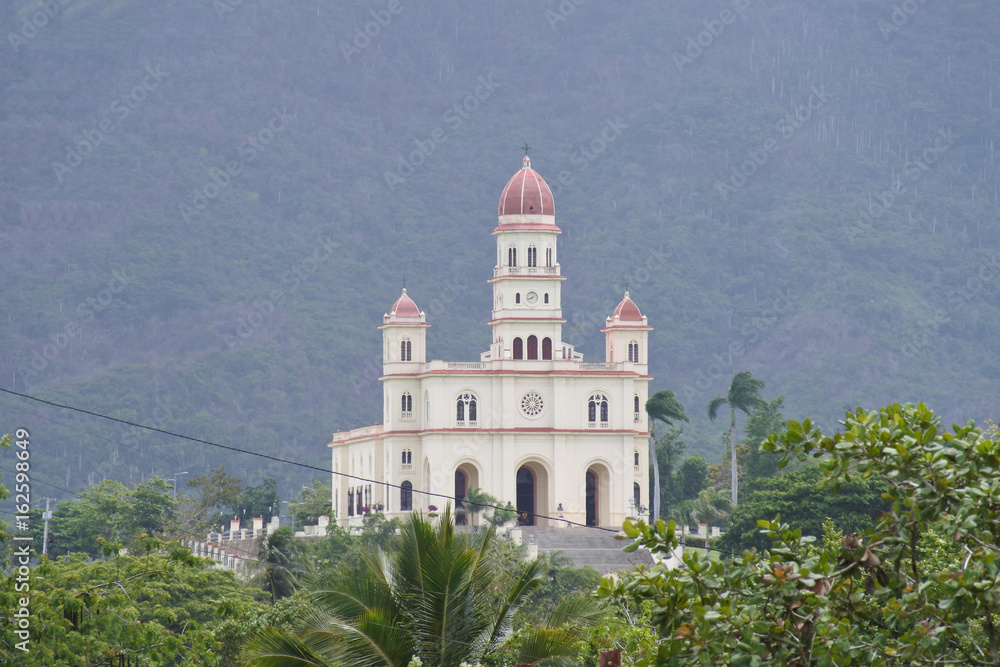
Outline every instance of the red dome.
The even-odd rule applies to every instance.
[[[404,287],[401,295],[393,305],[389,312],[387,318],[407,318],[420,319],[420,312],[416,304],[407,294]]]
[[[626,291],[623,299],[618,305],[614,313],[610,319],[621,322],[635,322],[642,323],[643,317],[635,303],[631,300],[628,292]]]
[[[531,168],[530,158],[526,156],[523,160],[523,167],[510,180],[503,191],[499,203],[498,212],[499,216],[512,215],[554,215],[554,200],[550,189],[540,175]]]

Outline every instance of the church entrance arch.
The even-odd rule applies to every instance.
[[[473,522],[465,504],[470,490],[480,488],[478,468],[474,464],[466,462],[459,465],[456,469],[454,475],[454,512],[456,525],[469,525]]]
[[[516,505],[519,518],[518,521],[519,525],[535,525],[535,495],[536,491],[534,474],[529,467],[522,467],[517,471],[516,482]]]
[[[602,463],[593,463],[587,469],[585,475],[585,499],[586,525],[595,526],[606,525],[610,523],[611,515],[611,481],[609,469]]]
[[[548,486],[549,475],[546,467],[538,461],[529,461],[519,467],[516,474],[516,504],[519,525],[543,525],[547,522],[543,518],[549,515]]]

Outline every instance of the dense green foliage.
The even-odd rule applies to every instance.
[[[103,555],[109,548],[113,552],[127,545],[135,538],[142,536],[161,536],[169,530],[176,528],[176,517],[171,487],[163,480],[155,478],[148,483],[136,485],[133,490],[114,480],[105,480],[81,493],[78,499],[59,503],[54,509],[49,531],[49,553],[55,556],[73,553],[83,553],[93,556]],[[35,544],[41,545],[44,525],[38,515],[30,522]]]
[[[244,642],[246,634],[237,629],[265,611],[263,606],[252,599],[232,573],[211,569],[180,547],[171,552],[116,557],[111,560],[87,560],[83,554],[42,561],[32,569],[30,580],[30,638],[27,653],[14,648],[22,639],[14,635],[15,624],[0,622],[0,663],[27,667],[117,665],[121,657],[142,665],[232,665],[225,657],[232,654],[232,642]],[[9,611],[18,608],[17,599],[24,594],[14,591],[16,572],[0,577],[0,607]]]
[[[859,533],[840,534],[829,525],[822,543],[783,521],[762,519],[759,524],[773,544],[767,552],[749,551],[733,558],[707,562],[696,550],[684,553],[684,567],[668,570],[661,566],[635,571],[623,578],[604,577],[599,593],[606,598],[649,600],[660,641],[639,664],[868,665],[939,664],[996,665],[1000,660],[1000,540],[996,528],[1000,515],[1000,439],[969,424],[947,430],[927,407],[895,404],[876,411],[857,410],[846,415],[843,432],[826,437],[809,421],[788,421],[786,433],[770,438],[764,448],[781,454],[782,461],[815,459],[823,475],[817,486],[833,493],[856,478],[886,481],[888,506],[873,527]],[[625,533],[639,539],[628,550],[644,545],[665,554],[677,547],[673,522],[650,525],[626,522]]]
[[[743,443],[746,449],[746,454],[741,479],[748,481],[774,476],[778,471],[778,463],[781,458],[772,452],[763,451],[761,447],[768,437],[783,430],[784,426],[784,420],[780,412],[784,401],[782,396],[758,407],[749,416],[746,423]]]
[[[530,140],[534,165],[553,187],[561,229],[565,338],[591,359],[603,359],[602,324],[627,285],[652,326],[650,372],[690,407],[725,391],[731,366],[749,369],[788,399],[788,409],[817,415],[829,425],[846,404],[925,398],[946,415],[988,416],[1000,362],[996,268],[998,229],[996,151],[1000,8],[995,2],[925,3],[897,29],[891,22],[896,0],[754,0],[702,48],[696,41],[731,2],[629,0],[617,3],[536,1],[406,3],[363,49],[354,45],[384,3],[355,0],[331,3],[73,1],[24,43],[12,44],[37,3],[17,0],[0,4],[0,241],[7,259],[0,268],[0,377],[5,386],[240,447],[325,465],[330,432],[380,420],[380,319],[404,281],[430,322],[429,357],[473,360],[487,347],[495,205],[501,188],[520,163],[519,145]],[[77,492],[107,477],[133,484],[221,465],[250,485],[271,474],[284,501],[310,480],[304,472],[0,396],[12,419],[31,426],[49,445],[36,453],[40,481]],[[690,451],[716,461],[721,450],[701,409],[687,430]],[[112,127],[93,151],[74,158],[78,144],[106,119]],[[281,129],[251,153],[248,139],[270,125]],[[151,91],[141,87],[148,68],[165,75]],[[455,113],[468,97],[478,109]]]
[[[729,517],[727,531],[715,544],[720,549],[737,553],[753,548],[762,551],[770,547],[770,540],[761,533],[757,522],[764,519],[770,520],[780,515],[780,521],[802,531],[805,536],[822,537],[826,523],[843,533],[860,532],[873,527],[888,505],[881,495],[888,490],[888,484],[878,479],[853,478],[842,483],[837,493],[819,485],[823,475],[818,468],[813,467],[800,471],[790,472],[779,476],[757,479],[746,489],[742,500]]]

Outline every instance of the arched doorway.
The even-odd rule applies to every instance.
[[[459,469],[455,471],[454,481],[455,483],[455,525],[467,525],[468,520],[464,505],[464,501],[467,496],[468,490],[468,482],[466,474],[463,470]]]
[[[530,335],[527,340],[527,359],[532,360],[538,360],[538,338],[534,335]]]
[[[598,479],[596,473],[592,470],[586,471],[586,526],[598,526]]]
[[[516,479],[516,504],[518,515],[518,521],[519,525],[535,525],[535,476],[531,469],[526,466],[522,466],[517,472]]]

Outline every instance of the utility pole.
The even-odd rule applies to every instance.
[[[48,537],[49,521],[52,517],[52,513],[49,508],[50,506],[50,499],[46,497],[46,509],[43,515],[44,522],[43,545],[42,555],[47,555],[47,545]]]

